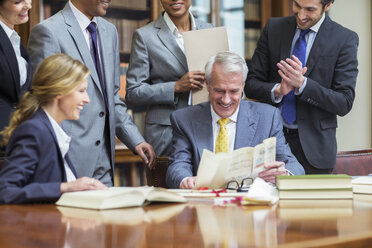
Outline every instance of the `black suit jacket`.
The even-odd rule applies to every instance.
[[[358,70],[357,51],[359,39],[356,33],[339,25],[326,16],[317,34],[307,60],[307,84],[302,94],[297,97],[297,121],[300,141],[307,160],[316,168],[330,168],[334,167],[337,148],[336,137],[337,115],[344,116],[351,110],[355,95],[355,87]],[[254,98],[267,103],[273,104],[271,97],[271,90],[275,84],[281,81],[276,64],[290,56],[291,46],[296,29],[296,21],[294,16],[280,18],[273,18],[269,20],[262,33],[253,57],[245,88],[245,94],[250,98]]]
[[[21,203],[54,202],[61,196],[60,184],[67,181],[63,159],[54,130],[45,112],[41,108],[28,120],[19,125],[14,131],[8,143],[4,163],[0,171],[0,204]],[[76,176],[76,172],[67,154],[65,157],[66,161],[74,175]]]
[[[15,109],[23,93],[30,89],[31,71],[30,62],[27,71],[27,78],[25,83],[21,89],[20,84],[20,80],[18,62],[12,45],[8,37],[2,27],[0,25],[0,130],[3,130],[4,127],[8,125],[11,112]],[[21,54],[29,63],[29,56],[24,46],[21,43]]]

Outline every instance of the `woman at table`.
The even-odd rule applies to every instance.
[[[89,103],[89,97],[87,93],[87,77],[90,71],[81,62],[63,54],[55,54],[44,60],[36,71],[33,79],[32,90],[25,93],[11,118],[9,126],[1,133],[7,146],[4,163],[0,171],[0,204],[16,203],[54,202],[60,197],[61,193],[73,191],[101,189],[107,188],[102,183],[95,179],[86,177],[76,179],[76,174],[67,154],[69,147],[70,138],[63,130],[60,125],[63,120],[77,120],[85,104]]]
[[[26,23],[29,19],[28,12],[31,8],[31,0],[0,0],[0,76],[1,80],[0,87],[0,131],[4,129],[4,127],[8,125],[11,113],[16,107],[23,93],[30,89],[31,69],[29,62],[29,56],[25,48],[22,44],[19,36],[14,29],[15,25]],[[0,147],[0,150],[4,150],[4,147]],[[0,141],[2,139],[0,135]]]

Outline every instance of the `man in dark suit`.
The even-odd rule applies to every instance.
[[[276,137],[276,161],[264,165],[266,170],[258,174],[263,180],[275,183],[275,175],[286,175],[288,171],[292,174],[305,174],[303,169],[291,152],[282,132],[282,125],[279,110],[269,105],[255,102],[241,100],[248,69],[244,59],[238,55],[230,52],[221,52],[208,61],[205,68],[205,81],[209,95],[209,101],[198,105],[178,110],[171,114],[171,122],[173,130],[173,142],[172,153],[169,159],[170,165],[167,171],[166,180],[168,187],[175,188],[194,188],[197,172],[203,149],[217,152],[217,146],[220,127],[220,119],[228,119],[226,126],[228,140],[225,153],[243,147],[252,147],[262,143],[265,138]]]
[[[344,116],[351,110],[355,95],[355,85],[358,72],[357,49],[359,41],[357,34],[334,22],[324,13],[330,9],[333,0],[293,0],[293,7],[294,16],[270,19],[263,31],[252,59],[251,71],[249,72],[245,88],[246,97],[257,99],[264,102],[279,106],[282,111],[284,131],[287,140],[293,153],[304,167],[307,174],[318,174],[331,173],[336,158],[337,146],[335,134],[337,125],[337,115]],[[303,52],[298,54],[298,44],[302,33],[304,33]],[[286,120],[288,113],[294,117],[291,121]],[[300,57],[304,57],[302,63]],[[288,104],[292,98],[292,103]],[[287,110],[292,107],[291,111]]]

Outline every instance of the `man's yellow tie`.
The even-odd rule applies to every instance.
[[[222,118],[218,120],[218,122],[220,125],[220,129],[217,137],[215,149],[215,153],[223,152],[228,153],[229,151],[229,139],[226,127],[226,124],[231,120],[228,118]]]

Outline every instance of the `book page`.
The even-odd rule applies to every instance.
[[[230,163],[228,167],[226,172],[225,181],[228,182],[232,180],[237,180],[235,181],[241,182],[243,178],[250,177],[251,177],[253,158],[254,148],[250,147],[245,147],[233,151],[230,161]]]
[[[204,67],[209,58],[215,55],[219,52],[224,51],[229,51],[229,47],[226,28],[224,27],[216,27],[214,28],[196,30],[185,32],[183,34],[184,44],[186,57],[189,71],[193,71],[197,70],[204,71]],[[208,101],[208,93],[206,87],[201,90],[193,91],[192,96],[192,105],[198,104],[202,102]]]
[[[274,137],[265,140],[260,144],[255,146],[254,148],[250,147],[244,147],[229,153],[220,153],[216,154],[205,149],[203,151],[197,174],[195,189],[199,189],[201,187],[205,187],[217,189],[226,187],[227,182],[234,180],[241,182],[243,178],[249,177],[256,178],[261,171],[265,170],[264,165],[265,161],[275,161],[276,142],[276,138]]]
[[[198,168],[196,181],[195,188],[197,189],[201,187],[220,188],[226,183],[224,177],[226,169],[226,166],[228,162],[228,154],[222,153],[216,154],[204,148],[201,160]]]
[[[264,158],[264,162],[265,164],[271,162],[275,161],[276,159],[276,137],[271,137],[269,138],[264,140],[263,142],[265,149],[264,147],[265,151],[264,154],[265,154]]]
[[[260,144],[259,144],[254,147],[253,164],[252,178],[256,178],[260,172],[264,170],[264,168],[265,148],[263,143],[262,143]]]

